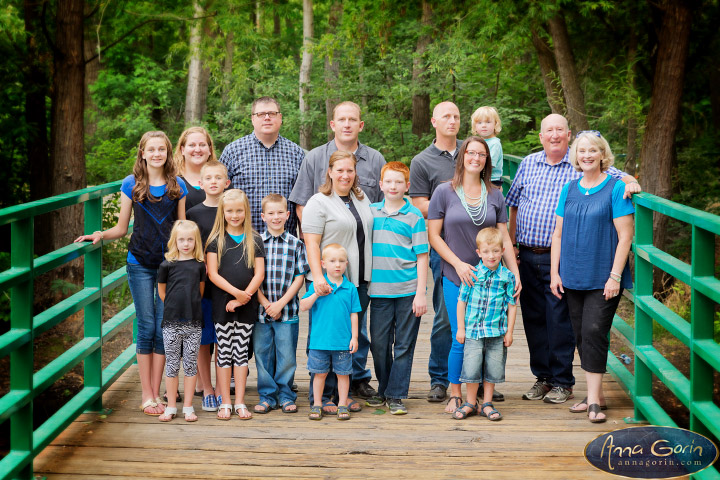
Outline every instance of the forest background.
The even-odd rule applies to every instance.
[[[482,104],[496,106],[503,122],[502,138],[505,153],[523,156],[541,148],[537,136],[540,120],[551,111],[567,115],[573,130],[598,129],[608,138],[622,168],[638,176],[645,190],[705,210],[720,212],[720,136],[720,51],[719,8],[717,0],[533,1],[486,0],[445,2],[419,0],[155,0],[2,0],[0,10],[0,168],[0,208],[122,178],[131,171],[138,140],[146,130],[164,129],[174,142],[186,126],[199,124],[209,128],[219,154],[227,143],[251,132],[250,105],[258,96],[271,95],[281,102],[284,123],[281,134],[309,149],[330,139],[328,120],[335,103],[350,99],[362,105],[365,128],[359,139],[382,152],[386,159],[407,162],[431,142],[430,110],[438,101],[451,100],[459,106],[463,123],[460,138],[469,134],[471,113]],[[83,229],[80,209],[67,209],[40,225],[35,244],[38,255],[67,244]],[[664,227],[657,242],[665,244]]]

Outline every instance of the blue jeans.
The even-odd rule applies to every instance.
[[[299,323],[268,322],[264,323],[257,322],[254,327],[253,335],[257,373],[257,386],[260,402],[266,401],[272,408],[290,402],[295,402],[298,396],[291,389],[296,367],[297,332],[299,328]]]
[[[565,294],[560,300],[553,295],[550,289],[550,253],[537,254],[526,248],[521,247],[519,271],[522,288],[520,296],[523,320],[530,356],[530,367],[533,374],[538,380],[545,380],[555,386],[570,388],[576,383],[571,369],[575,350],[575,342]]]
[[[163,315],[163,303],[157,292],[157,268],[152,268],[137,264],[127,263],[127,275],[128,283],[135,307],[137,327],[136,350],[137,354],[150,354],[154,353],[164,355],[165,353],[161,326]]]
[[[460,384],[460,375],[462,370],[464,351],[464,344],[459,343],[456,338],[457,330],[457,306],[460,287],[457,286],[451,281],[447,277],[443,277],[443,290],[447,312],[451,328],[452,341],[448,357],[448,374],[449,382],[455,384]]]
[[[448,366],[447,362],[452,340],[451,327],[445,305],[443,292],[442,271],[442,262],[438,253],[432,248],[429,255],[429,262],[432,273],[434,283],[432,303],[435,313],[431,332],[430,341],[431,348],[428,365],[428,370],[431,386],[440,385],[448,388]]]
[[[365,381],[369,381],[372,377],[369,369],[366,368],[368,353],[370,349],[370,342],[367,331],[367,312],[370,301],[367,291],[368,284],[361,284],[357,288],[362,310],[358,314],[359,322],[358,349],[356,353],[352,354],[352,367],[351,382]],[[337,396],[337,379],[334,373],[330,372],[326,379],[323,392],[323,402],[330,400]],[[306,352],[309,352],[310,334],[312,323],[312,313],[310,310]],[[314,396],[313,389],[311,387],[308,395],[311,406],[314,401]],[[314,374],[310,373],[310,385],[312,386],[314,379]]]
[[[307,367],[310,372],[314,374],[322,374],[332,372],[336,375],[349,376],[352,370],[352,355],[349,350],[335,351],[337,350],[322,350],[310,349],[308,353],[308,360]]]
[[[378,391],[382,397],[397,399],[403,399],[408,397],[413,357],[420,324],[420,317],[416,317],[412,310],[414,295],[402,297],[390,298],[373,298],[370,325],[371,347],[374,362],[375,374],[379,384]]]

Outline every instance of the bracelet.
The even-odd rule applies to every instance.
[[[610,278],[618,283],[622,282],[621,281],[621,277],[620,276],[612,275],[611,273]]]
[[[616,277],[620,278],[622,277],[622,274],[612,271],[609,273],[612,275],[618,276]]]
[[[104,232],[102,231],[96,231],[92,233],[94,234],[93,235],[97,233],[101,234],[100,235],[100,240],[104,240]]]
[[[640,183],[635,179],[634,179],[631,181],[626,183],[626,185],[632,184],[635,183]]]

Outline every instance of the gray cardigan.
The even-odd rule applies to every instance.
[[[320,250],[329,244],[336,243],[342,245],[348,252],[348,267],[346,275],[355,286],[359,286],[359,255],[356,237],[357,224],[356,219],[340,197],[333,191],[330,197],[318,192],[308,200],[302,213],[302,232],[322,235]],[[362,220],[365,237],[365,267],[364,278],[369,281],[372,269],[372,233],[373,217],[366,194],[361,201],[351,192],[351,199]],[[307,279],[312,282],[312,274],[308,271]]]

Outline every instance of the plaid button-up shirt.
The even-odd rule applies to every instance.
[[[242,189],[247,195],[250,203],[252,224],[254,229],[259,233],[265,232],[265,225],[261,218],[261,201],[268,193],[277,193],[288,199],[296,180],[297,175],[305,155],[304,149],[281,135],[269,149],[252,133],[227,145],[223,151],[220,160],[228,169],[228,175],[232,183],[232,188]],[[294,204],[289,202],[288,207],[290,217],[286,224],[287,231],[294,234],[297,230],[297,218]]]
[[[478,279],[472,287],[462,284],[459,295],[459,301],[467,303],[465,319],[466,338],[475,339],[497,337],[504,335],[507,331],[507,312],[509,304],[515,305],[515,300],[513,296],[515,285],[514,275],[505,267],[501,265],[494,271],[487,268],[481,261],[477,266],[476,275]]]
[[[278,301],[287,291],[296,277],[305,274],[309,269],[303,242],[286,231],[276,238],[266,230],[261,236],[263,240],[265,249],[265,278],[263,282],[262,291],[271,303]],[[283,309],[280,321],[292,323],[298,321],[299,303],[297,294]],[[261,323],[276,321],[266,314],[264,307],[259,306],[259,319]]]
[[[555,212],[562,187],[568,182],[579,178],[583,175],[576,170],[569,161],[569,152],[566,153],[561,162],[554,165],[548,164],[545,150],[526,156],[519,167],[506,197],[506,203],[508,207],[517,207],[516,241],[523,245],[534,247],[550,247],[552,235],[555,227]],[[627,174],[611,166],[605,173],[619,179]]]

